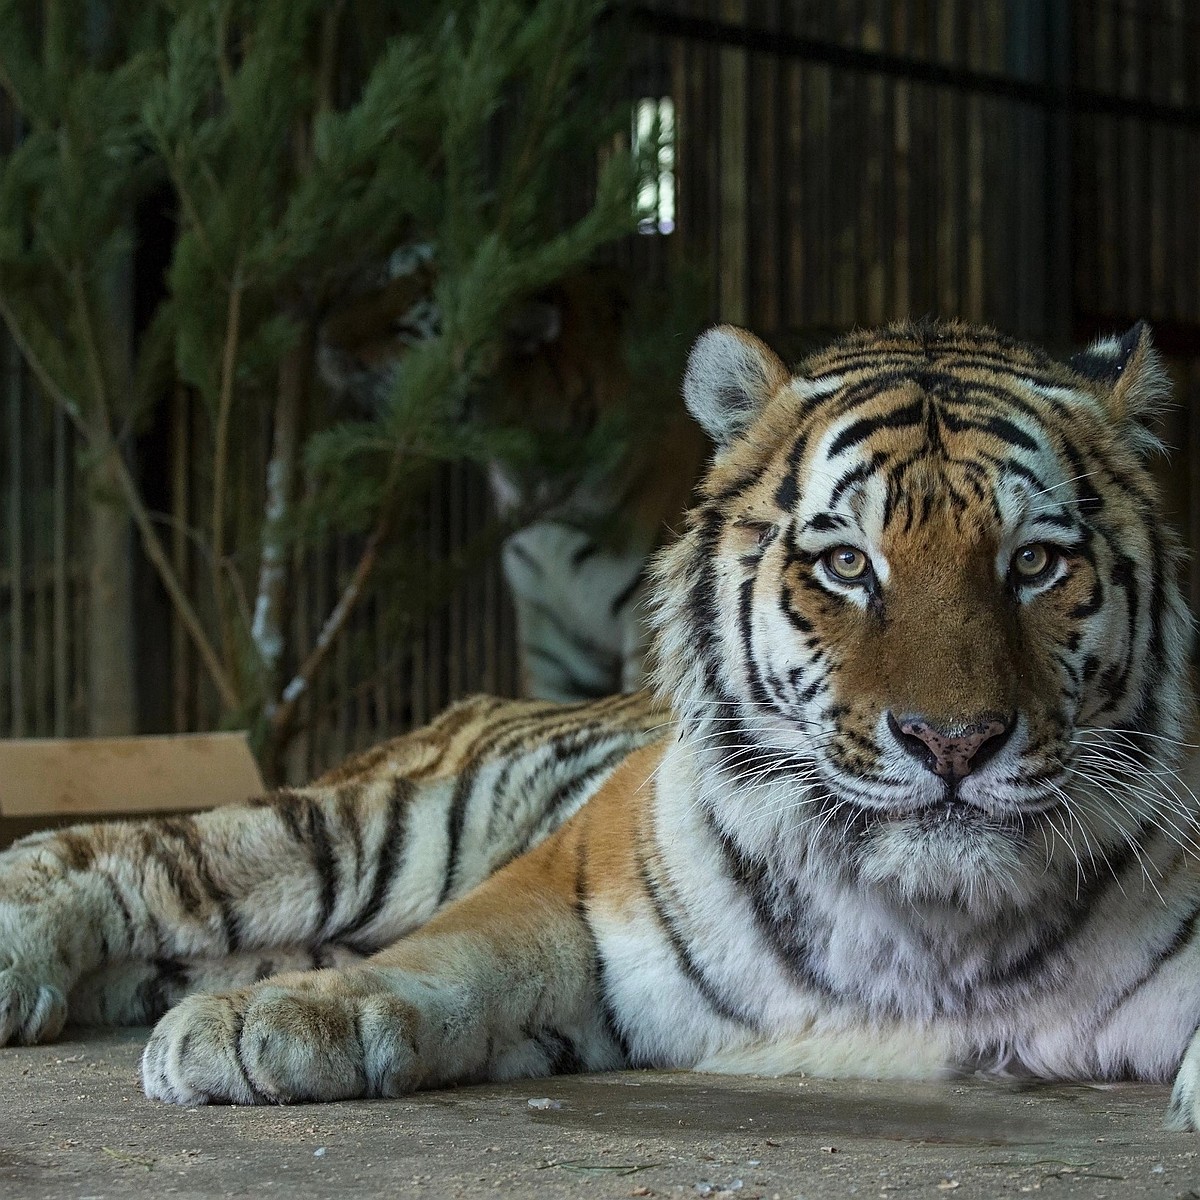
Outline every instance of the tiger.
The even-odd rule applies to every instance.
[[[1159,449],[1151,425],[1170,388],[1144,323],[1067,361],[983,327],[930,321],[850,333],[789,368],[752,333],[722,325],[701,334],[687,361],[683,396],[716,447],[679,538],[655,559],[652,619],[658,654],[654,690],[568,706],[477,697],[305,787],[193,816],[34,834],[0,855],[0,1042],[37,1043],[72,1021],[156,1022],[141,1060],[145,1094],[174,1104],[253,1104],[400,1096],[421,1088],[640,1067],[835,1077],[934,1079],[969,1073],[1034,1080],[1174,1080],[1166,1122],[1180,1130],[1200,1127],[1200,875],[1195,864],[1198,771],[1186,752],[1194,715],[1186,664],[1192,625],[1177,582],[1182,550],[1165,523],[1147,462]]]
[[[665,363],[643,364],[636,381],[626,361],[637,314],[627,277],[613,268],[593,265],[529,297],[510,317],[493,379],[476,403],[490,423],[520,425],[544,437],[581,439],[607,421],[631,426],[611,433],[608,461],[598,464],[488,462],[487,479],[495,511],[512,529],[501,547],[501,566],[515,616],[522,696],[568,702],[639,690],[647,684],[651,659],[648,619],[648,562],[679,523],[708,451],[707,440],[678,403],[659,395],[655,380]],[[404,261],[401,273],[342,304],[322,325],[319,349],[320,373],[334,392],[370,409],[388,394],[405,349],[437,329],[427,296],[432,286],[429,264]],[[664,341],[671,341],[671,327],[690,322],[667,298],[659,307]]]

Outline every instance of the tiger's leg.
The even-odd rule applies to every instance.
[[[23,840],[0,855],[0,1041],[36,1042],[57,1035],[68,1016],[67,998],[86,975],[116,965],[167,959],[222,958],[234,954],[342,940],[371,950],[430,916],[437,905],[442,885],[435,844],[445,829],[437,814],[449,805],[450,780],[423,786],[402,778],[370,784],[282,792],[261,803],[173,819],[80,826]]]
[[[368,954],[407,932],[569,817],[629,750],[653,736],[663,718],[640,697],[627,697],[568,709],[481,697],[456,705],[429,727],[370,753],[348,776],[332,776],[327,786],[282,791],[257,804],[166,820],[91,825],[32,836],[0,854],[0,1045],[55,1037],[69,1015],[67,998],[85,976],[116,964],[152,964],[156,960],[223,959],[233,954],[338,944]],[[103,1007],[92,1003],[85,1014],[91,1018]]]
[[[588,916],[577,896],[580,822],[590,814],[586,809],[571,824],[433,919],[427,926],[359,967],[283,976],[224,995],[193,995],[167,1014],[155,1029],[143,1058],[143,1082],[148,1096],[178,1103],[324,1101],[366,1096],[393,1096],[454,1081],[529,1077],[580,1069],[613,1069],[626,1060],[608,1018]]]
[[[255,953],[242,953],[214,959],[157,959],[115,963],[83,976],[68,996],[69,1017],[75,1024],[97,1026],[141,1025],[153,1023],[185,996],[197,992],[215,992],[246,986],[280,973],[356,965],[365,955],[333,943],[312,948],[286,947]]]

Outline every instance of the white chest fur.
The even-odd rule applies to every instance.
[[[948,900],[906,901],[878,886],[857,885],[843,863],[824,862],[798,820],[790,843],[776,822],[769,843],[742,845],[728,834],[754,825],[763,796],[724,794],[714,820],[697,781],[696,756],[679,744],[666,753],[656,781],[655,842],[645,848],[646,897],[635,916],[600,920],[598,928],[613,996],[637,1033],[632,1049],[641,1061],[714,1070],[835,1075],[928,1077],[949,1070],[982,1068],[1056,1077],[1111,1075],[1170,1076],[1200,1018],[1200,946],[1178,947],[1164,960],[1181,915],[1196,904],[1196,874],[1183,869],[1161,880],[1157,890],[1131,885],[1113,887],[1047,878],[1028,904],[969,910]]]

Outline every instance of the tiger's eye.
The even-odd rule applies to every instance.
[[[1013,568],[1018,576],[1026,580],[1035,578],[1046,572],[1052,562],[1051,549],[1041,542],[1024,546],[1017,550],[1013,559]]]
[[[849,582],[859,581],[866,575],[869,565],[869,560],[863,552],[851,546],[839,546],[828,552],[825,557],[826,564],[831,573],[839,579]]]

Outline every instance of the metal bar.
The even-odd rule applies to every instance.
[[[1065,113],[1128,117],[1175,126],[1200,128],[1200,104],[1169,104],[1159,101],[1114,95],[1058,82],[1038,82],[927,61],[916,60],[891,53],[853,48],[823,40],[709,18],[692,17],[649,9],[641,3],[629,6],[630,15],[648,32],[805,61],[848,71],[880,75],[974,94],[995,96]]]
[[[30,403],[23,432],[25,457],[29,472],[28,484],[29,494],[38,499],[31,505],[27,527],[29,538],[29,562],[42,578],[32,590],[32,680],[33,710],[30,732],[33,736],[46,736],[51,730],[47,719],[52,700],[51,664],[52,574],[47,568],[53,561],[53,531],[52,516],[40,502],[53,490],[52,455],[46,452],[52,445],[52,435],[47,428],[48,405],[39,390],[31,389]]]
[[[68,584],[68,558],[67,545],[69,537],[67,510],[68,480],[68,439],[70,435],[65,412],[60,406],[55,406],[53,424],[53,523],[52,546],[53,570],[53,633],[51,648],[53,656],[53,732],[56,737],[66,736],[68,729],[69,679]]]
[[[23,402],[25,398],[23,374],[18,351],[11,340],[6,340],[6,387],[9,418],[9,494],[10,645],[10,736],[20,738],[26,734],[24,671],[25,615],[22,501],[24,493],[24,425]]]

